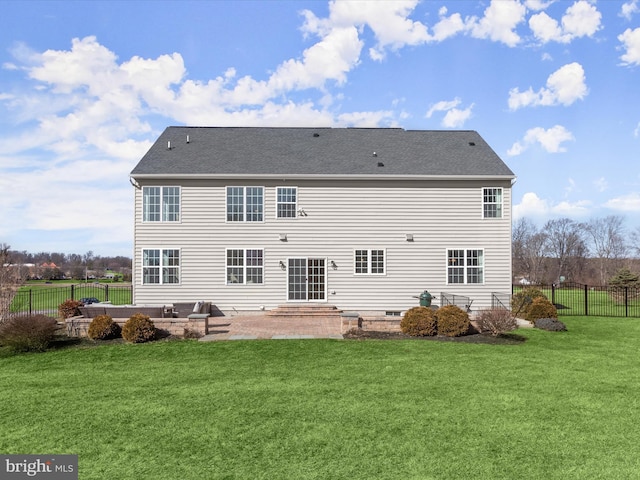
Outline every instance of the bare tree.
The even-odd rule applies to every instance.
[[[0,323],[4,322],[8,317],[10,313],[10,307],[17,290],[21,283],[20,273],[20,269],[11,263],[9,245],[2,243],[0,246]]]
[[[567,277],[571,277],[578,273],[581,267],[584,263],[587,252],[586,244],[583,237],[584,235],[579,224],[568,218],[548,220],[543,228],[547,235],[546,249],[548,253],[554,260],[556,264],[555,278],[559,282],[563,276]]]
[[[629,246],[631,253],[637,257],[640,257],[640,226],[633,230],[630,235]]]
[[[513,259],[514,263],[513,268],[515,273],[519,274],[533,283],[542,283],[544,279],[545,267],[545,247],[547,240],[547,235],[543,232],[538,230],[536,226],[529,220],[525,218],[521,218],[514,224],[512,236],[513,236]]]
[[[591,242],[591,255],[597,259],[600,279],[600,284],[604,286],[613,273],[621,267],[621,262],[626,256],[629,250],[625,241],[625,233],[624,220],[623,216],[612,215],[602,218],[594,218],[583,224],[582,227],[587,234]]]

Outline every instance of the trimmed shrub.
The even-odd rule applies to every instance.
[[[79,308],[84,305],[80,302],[72,299],[68,299],[61,303],[58,307],[58,311],[59,315],[62,319],[66,319],[75,316],[81,315]]]
[[[534,326],[537,328],[549,331],[566,331],[566,325],[562,322],[554,318],[542,318],[534,320]]]
[[[143,343],[154,339],[156,335],[156,329],[153,323],[150,319],[150,317],[141,313],[135,313],[126,321],[122,329],[122,336],[126,341],[134,343]]]
[[[533,287],[528,287],[513,295],[511,301],[511,310],[514,316],[520,318],[526,318],[527,312],[532,303],[535,298],[546,298],[544,294],[540,289]]]
[[[434,311],[428,307],[420,306],[418,307],[414,307],[408,310],[403,317],[400,324],[401,331],[406,334],[413,336],[435,336],[437,332],[436,319]]]
[[[527,310],[526,320],[533,322],[537,319],[544,318],[557,318],[557,311],[554,305],[545,297],[539,298],[535,298]]]
[[[464,335],[468,333],[470,328],[470,321],[468,313],[454,305],[447,305],[436,310],[437,328],[438,335],[444,335],[450,337],[455,337]]]
[[[31,351],[38,352],[45,351],[53,340],[58,327],[56,320],[45,315],[34,315],[30,316],[12,316],[0,325],[0,344],[8,347],[15,352],[26,352]]]
[[[495,308],[493,309],[485,310],[481,312],[477,319],[478,326],[481,332],[489,332],[495,336],[508,331],[514,330],[517,326],[516,320],[512,315],[510,311],[504,308]]]
[[[93,340],[105,340],[120,337],[121,329],[117,323],[113,321],[112,317],[108,315],[98,315],[92,319],[88,329],[88,336]]]

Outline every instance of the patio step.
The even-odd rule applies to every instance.
[[[278,306],[278,307],[267,312],[266,315],[270,317],[284,317],[288,318],[295,317],[301,317],[305,318],[314,317],[334,317],[339,318],[342,311],[338,309],[333,305],[321,304],[323,305],[310,305],[306,304],[302,305],[293,305],[287,304]]]

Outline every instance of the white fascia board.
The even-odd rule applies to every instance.
[[[262,174],[258,175],[252,174],[172,174],[168,175],[164,174],[139,174],[129,176],[136,180],[189,180],[196,179],[221,180],[230,179],[263,180],[279,179],[286,180],[308,180],[310,179],[321,180],[432,180],[509,180],[515,183],[516,175],[399,175],[342,175],[338,174],[334,175],[298,174]]]

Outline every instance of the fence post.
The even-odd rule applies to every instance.
[[[32,314],[32,290],[34,289],[29,289],[29,316],[33,315]]]
[[[552,304],[556,305],[555,296],[555,283],[552,283],[551,288],[551,300]]]
[[[75,294],[74,296],[75,289],[73,284],[71,284],[71,299],[74,300],[75,300]]]
[[[109,285],[107,284],[105,284],[105,301],[108,302],[109,300]]]
[[[588,287],[585,283],[584,288],[584,302],[585,316],[588,316]]]
[[[624,288],[624,292],[625,310],[625,317],[628,317],[628,286],[625,286]]]

